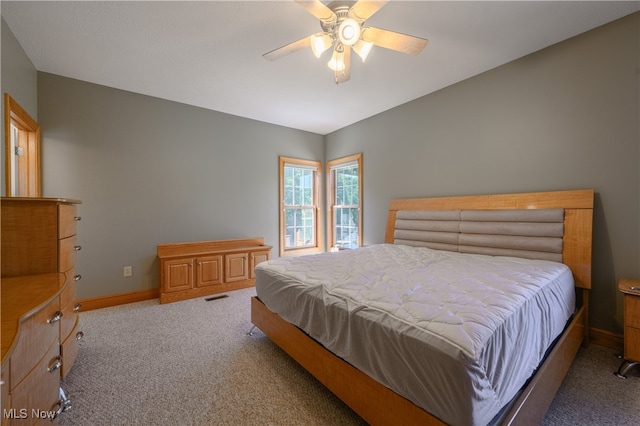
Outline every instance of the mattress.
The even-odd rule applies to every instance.
[[[256,289],[258,298],[272,311],[304,331],[329,350],[379,382],[450,425],[487,425],[517,393],[536,370],[554,339],[561,333],[575,309],[575,295],[572,274],[569,268],[558,262],[458,253],[401,245],[382,244],[340,252],[270,260],[256,266]]]

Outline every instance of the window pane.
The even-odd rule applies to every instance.
[[[335,208],[334,222],[335,226],[335,245],[342,248],[356,248],[359,246],[358,235],[358,221],[359,217],[357,208]]]
[[[339,205],[344,205],[344,190],[342,186],[337,186],[336,191],[336,204]]]
[[[307,206],[313,205],[313,171],[309,170],[304,170],[302,182],[302,189],[303,193],[302,198],[302,205]]]
[[[294,175],[294,169],[290,167],[285,167],[284,170],[284,204],[289,206],[294,204],[294,190],[293,186],[294,178],[293,173]]]
[[[303,199],[301,205],[308,206],[313,205],[313,192],[312,188],[305,188],[303,192]]]
[[[285,248],[315,246],[315,208],[285,208]]]
[[[296,182],[294,184],[294,188],[293,195],[294,193],[293,200],[293,204],[291,205],[297,205],[297,206],[301,205],[301,193],[299,183],[297,179],[296,178]]]
[[[314,206],[314,172],[315,171],[303,168],[298,168],[291,166],[284,166],[284,206]]]
[[[351,165],[351,166],[340,168],[335,170],[336,176],[336,204],[341,205],[356,205],[359,203],[358,184],[358,165]]]
[[[289,186],[285,186],[284,203],[284,204],[288,206],[293,205],[293,188]]]

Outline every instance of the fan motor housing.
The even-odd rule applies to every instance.
[[[351,19],[348,14],[350,9],[351,2],[337,1],[329,4],[328,6],[335,14],[337,18],[336,21],[326,22],[320,22],[323,32],[329,33],[334,39],[341,39],[340,34],[337,32],[341,31],[341,24],[348,19]],[[358,27],[363,23],[358,22]]]

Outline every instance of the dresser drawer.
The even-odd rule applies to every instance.
[[[83,333],[79,329],[79,321],[76,321],[71,333],[61,344],[61,355],[64,361],[61,372],[61,378],[64,379],[72,367],[77,357],[79,349],[79,342],[83,337]]]
[[[76,235],[76,221],[80,219],[76,216],[76,206],[69,204],[58,204],[58,239],[66,238],[70,236]]]
[[[33,413],[32,409],[44,411],[51,411],[56,410],[59,399],[59,386],[60,376],[58,364],[60,362],[58,341],[53,343],[48,349],[44,357],[38,362],[33,370],[26,376],[22,382],[13,388],[11,395],[11,400],[12,408],[16,409],[18,414],[27,407],[29,407],[24,414],[25,419],[12,419],[12,424],[24,425],[32,425],[38,423],[38,418],[32,415]]]
[[[624,356],[625,358],[636,362],[640,362],[640,329],[629,327],[625,327],[624,334]]]
[[[625,305],[624,310],[625,320],[624,322],[625,326],[633,327],[640,330],[640,296],[630,295],[625,295],[624,298]]]
[[[76,236],[71,236],[58,241],[58,248],[59,252],[58,259],[58,271],[66,273],[75,266],[76,256],[76,252],[81,249],[76,243]]]
[[[3,414],[1,424],[4,425],[8,424],[8,418],[3,413],[7,412],[11,405],[11,402],[9,392],[10,383],[9,382],[9,365],[8,361],[2,368],[0,375],[0,379],[2,383],[0,384],[0,388],[2,405],[1,409]]]
[[[61,318],[61,313],[59,303],[59,298],[55,297],[52,301],[32,316],[23,321],[20,330],[20,335],[15,348],[11,356],[10,369],[10,378],[12,388],[16,387],[27,375],[44,356],[46,352],[52,344],[59,345],[59,322]]]
[[[73,268],[67,276],[67,284],[65,290],[60,295],[60,309],[63,315],[60,321],[60,340],[63,341],[69,336],[76,324],[78,317],[79,304],[76,301],[76,283],[73,278]]]

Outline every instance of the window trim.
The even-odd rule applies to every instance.
[[[358,190],[359,194],[358,213],[358,240],[359,246],[363,246],[363,184],[362,153],[359,153],[327,161],[327,173],[326,183],[327,201],[327,246],[332,248],[335,246],[334,221],[335,182],[333,169],[349,163],[357,163],[358,167]]]
[[[279,238],[280,242],[279,253],[280,257],[296,256],[308,254],[319,253],[323,251],[323,237],[321,232],[322,214],[322,210],[319,203],[321,190],[320,183],[320,177],[322,174],[322,163],[318,161],[279,156],[279,198],[280,196],[279,207],[280,211],[279,216]],[[313,205],[315,216],[315,245],[298,248],[285,248],[285,234],[286,230],[285,219],[284,190],[284,172],[285,164],[298,165],[304,168],[315,168]]]

